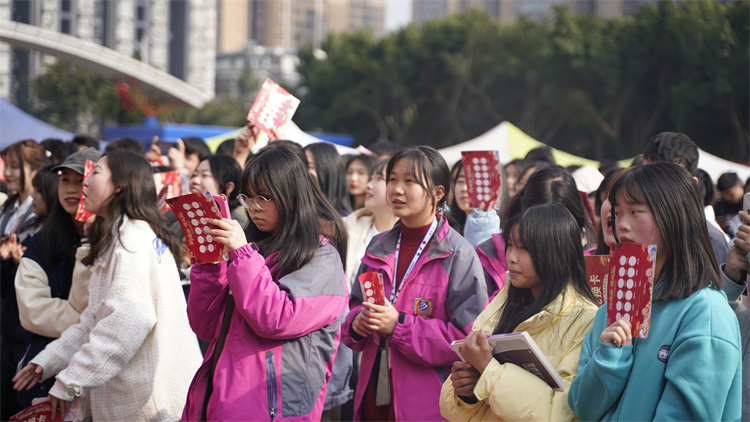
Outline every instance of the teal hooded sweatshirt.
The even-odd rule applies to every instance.
[[[583,342],[577,375],[569,389],[568,402],[571,409],[582,420],[608,420],[644,421],[659,420],[692,421],[736,421],[741,419],[742,386],[740,333],[737,319],[729,305],[724,293],[709,287],[699,290],[688,297],[653,303],[650,330],[646,339],[634,338],[632,346],[618,347],[600,342],[600,335],[607,326],[606,303],[598,310],[593,327]]]

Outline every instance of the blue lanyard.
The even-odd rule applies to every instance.
[[[434,217],[430,228],[424,237],[412,259],[405,273],[402,278],[397,290],[393,291],[390,300],[393,305],[395,305],[397,299],[405,283],[406,278],[410,274],[435,231],[437,227],[437,219]],[[401,240],[401,232],[396,245],[394,268],[394,285],[397,281],[398,261],[400,252]]]

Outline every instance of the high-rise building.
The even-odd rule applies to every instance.
[[[218,0],[218,39],[217,52],[222,53],[231,53],[244,50],[248,42],[252,40],[256,45],[266,47],[297,48],[306,43],[320,45],[329,32],[340,32],[368,28],[377,36],[385,34],[385,0]]]
[[[216,49],[216,0],[0,0],[0,22],[11,20],[50,29],[102,45],[166,71],[206,91],[214,91],[214,61]],[[28,81],[43,71],[43,63],[55,60],[50,56],[28,50],[13,48],[0,42],[0,96],[13,99],[23,105],[28,99]]]
[[[412,10],[413,22],[421,24],[428,20],[460,12],[472,7],[479,8],[485,11],[490,16],[502,23],[512,22],[523,16],[536,20],[544,20],[552,15],[554,6],[565,6],[573,13],[585,13],[600,16],[606,18],[611,18],[635,13],[641,3],[654,0],[412,0]]]

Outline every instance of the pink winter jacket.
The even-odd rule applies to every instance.
[[[323,409],[325,394],[340,337],[340,326],[345,314],[348,290],[340,257],[335,248],[322,238],[321,246],[311,261],[302,268],[283,277],[279,281],[274,280],[264,258],[249,244],[230,253],[230,266],[225,263],[194,265],[191,272],[191,290],[188,302],[188,315],[193,331],[201,338],[212,340],[202,365],[191,382],[182,421],[200,421],[211,362],[230,290],[236,303],[224,347],[214,372],[212,393],[207,410],[207,419],[216,421],[305,420],[319,420]]]
[[[476,251],[484,271],[484,273],[488,288],[489,297],[485,307],[506,284],[506,272],[508,269],[505,253],[505,243],[502,232],[491,235],[491,238],[481,243],[477,246]]]
[[[394,307],[399,311],[399,318],[390,339],[390,361],[393,387],[392,396],[397,421],[423,421],[440,420],[439,397],[442,384],[450,373],[450,366],[459,359],[450,344],[453,340],[464,339],[471,328],[473,322],[482,310],[487,297],[485,281],[480,263],[472,245],[448,225],[445,218],[441,218],[438,229],[421,257],[407,278]],[[350,329],[353,319],[362,308],[361,283],[355,283],[350,301],[351,310],[342,329],[343,340],[348,347],[363,352],[355,398],[354,418],[359,421],[363,396],[372,372],[378,346],[370,337],[355,340]],[[376,236],[368,247],[359,272],[376,271],[383,274],[386,299],[390,297],[393,285],[395,247],[402,227],[398,223],[392,230]]]

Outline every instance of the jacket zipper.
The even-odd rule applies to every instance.
[[[276,396],[276,387],[274,358],[272,352],[266,352],[267,379],[268,401],[269,414],[272,422],[276,414],[276,407],[277,403]]]

